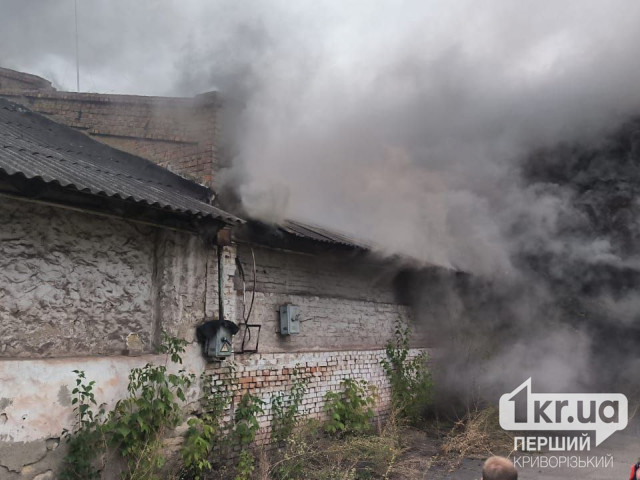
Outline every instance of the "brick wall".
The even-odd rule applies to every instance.
[[[54,90],[50,82],[40,77],[22,72],[15,71],[10,69],[0,68],[0,90]]]
[[[272,420],[271,397],[278,392],[290,392],[294,377],[294,368],[307,382],[307,391],[303,399],[299,414],[309,418],[324,418],[324,395],[330,391],[339,391],[341,381],[348,378],[365,380],[376,389],[376,403],[375,412],[376,418],[384,418],[389,414],[391,397],[389,382],[380,362],[386,356],[384,350],[364,350],[360,351],[337,351],[291,354],[278,353],[253,355],[248,357],[235,357],[235,373],[230,373],[228,365],[209,364],[205,372],[212,377],[213,383],[218,392],[230,391],[232,403],[226,417],[227,422],[232,418],[234,408],[244,394],[248,392],[264,400],[264,414],[258,417],[260,429],[256,439],[257,443],[265,443],[269,441]],[[411,349],[410,356],[418,355],[422,350]]]
[[[52,88],[49,82],[38,77],[0,68],[0,97],[19,103],[58,122],[75,128],[106,144],[153,161],[185,177],[209,186],[213,185],[215,172],[219,165],[219,99],[215,93],[207,93],[191,98],[156,97],[86,93],[59,92]]]
[[[259,352],[296,352],[350,350],[364,350],[383,347],[393,337],[394,325],[397,320],[408,322],[410,318],[409,307],[398,303],[395,297],[393,282],[396,272],[365,256],[351,256],[344,253],[320,252],[313,255],[253,246],[253,251],[256,261],[256,289],[253,307],[249,323],[258,323],[262,325],[259,344]],[[300,333],[295,335],[280,335],[279,307],[287,302],[299,306]],[[253,257],[248,246],[240,245],[237,250],[237,256],[245,273],[245,313],[249,308],[253,286]],[[236,323],[243,324],[242,287],[240,272],[235,272],[234,282],[238,304],[236,308]],[[239,347],[241,335],[236,335],[236,351]]]

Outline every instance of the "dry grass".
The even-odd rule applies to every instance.
[[[252,476],[253,480],[419,480],[427,478],[428,471],[438,450],[438,441],[428,437],[425,431],[405,426],[397,422],[393,416],[384,425],[378,424],[376,432],[366,435],[338,438],[326,435],[320,422],[312,420],[303,423],[285,444],[272,448],[258,448],[254,451],[256,468]],[[235,476],[234,467],[230,464],[227,469],[212,471],[206,478],[210,480],[233,480]]]
[[[457,467],[464,458],[485,458],[492,455],[508,455],[512,450],[514,437],[502,429],[499,424],[498,412],[494,407],[489,408],[469,410],[463,418],[458,420],[446,437],[441,449],[443,455],[441,459],[450,464],[451,469]]]
[[[402,448],[401,452],[390,470],[389,480],[421,480],[432,477],[430,470],[435,460],[438,449],[438,440],[432,435],[428,435],[426,431],[415,428],[405,427],[399,431]]]
[[[377,434],[338,438],[327,436],[323,433],[318,423],[312,421],[302,425],[294,435],[280,448],[267,452],[261,452],[256,477],[262,480],[281,480],[296,479],[319,480],[364,480],[387,479],[394,463],[401,451],[398,439],[398,432],[395,425],[390,424]]]

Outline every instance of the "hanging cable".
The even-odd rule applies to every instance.
[[[253,284],[251,301],[249,309],[247,316],[245,320],[245,324],[247,324],[251,314],[254,303],[256,287],[257,283],[256,278],[256,263],[255,256],[253,248],[250,247],[251,252],[252,256],[253,266]]]
[[[244,353],[245,349],[245,344],[247,341],[251,342],[251,332],[249,324],[250,315],[251,315],[254,303],[257,283],[256,274],[256,265],[255,254],[253,248],[249,247],[252,255],[253,277],[253,285],[251,299],[248,312],[245,317],[246,305],[246,295],[245,297],[246,288],[245,273],[240,260],[236,256],[236,262],[239,268],[242,277],[243,287],[242,285],[243,297],[243,307],[242,316],[245,328],[241,348]]]

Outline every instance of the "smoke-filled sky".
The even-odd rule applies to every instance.
[[[488,2],[460,1],[167,1],[82,0],[78,2],[81,90],[140,94],[189,95],[216,88],[245,105],[235,138],[239,139],[233,171],[223,177],[235,182],[248,212],[264,218],[294,217],[331,226],[369,239],[387,251],[408,253],[429,262],[471,271],[492,273],[510,268],[503,230],[520,207],[528,209],[534,221],[546,224],[557,206],[520,190],[512,160],[533,147],[592,132],[640,105],[640,4],[634,0],[594,0],[518,2],[498,0]],[[46,76],[60,89],[75,89],[74,1],[68,0],[2,0],[0,15],[0,65]]]
[[[79,0],[78,7],[82,90],[118,93],[188,95],[215,88],[246,106],[237,128],[238,145],[233,170],[222,178],[235,182],[247,211],[263,218],[293,217],[332,226],[370,239],[386,251],[403,252],[440,265],[491,273],[511,268],[503,231],[523,207],[545,229],[557,205],[547,198],[534,198],[519,188],[513,160],[531,148],[578,135],[590,135],[620,116],[637,109],[640,103],[640,3],[634,0],[546,0],[531,2],[496,0],[487,2],[459,1],[169,1]],[[60,89],[75,89],[74,1],[70,0],[0,1],[0,65],[46,76]]]
[[[629,279],[630,290],[613,288],[611,269],[638,270],[640,249],[623,247],[619,233],[634,245],[639,241],[636,193],[625,194],[624,222],[600,228],[612,195],[628,177],[612,147],[587,166],[553,154],[538,162],[532,154],[559,144],[598,147],[606,134],[631,115],[640,113],[640,3],[636,0],[496,0],[242,1],[232,0],[172,1],[78,0],[81,90],[114,93],[188,95],[216,89],[239,110],[226,134],[234,141],[230,166],[217,180],[235,189],[247,213],[266,220],[296,218],[342,230],[373,242],[381,252],[404,254],[430,264],[459,269],[501,282],[486,289],[480,282],[470,295],[444,281],[431,291],[447,288],[438,299],[419,293],[420,311],[446,326],[444,336],[469,327],[478,340],[480,355],[494,349],[485,372],[504,379],[503,369],[511,365],[511,387],[523,382],[528,367],[544,352],[536,373],[551,380],[546,385],[577,384],[592,365],[595,334],[574,323],[586,305],[599,316],[627,326],[636,323],[639,281]],[[52,80],[58,89],[75,89],[74,4],[73,0],[0,0],[0,66],[31,72]],[[507,321],[512,341],[501,349],[492,342]],[[456,374],[477,372],[453,363]],[[596,185],[599,178],[610,178],[611,188]],[[529,328],[544,317],[543,328]],[[568,164],[563,175],[550,174]]]

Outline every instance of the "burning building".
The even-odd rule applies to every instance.
[[[162,358],[155,353],[162,331],[189,341],[183,366],[190,372],[218,378],[230,360],[237,366],[230,387],[235,401],[247,390],[267,400],[273,391],[286,389],[295,371],[307,377],[310,384],[302,405],[306,415],[321,415],[325,392],[338,388],[342,378],[363,378],[378,388],[378,414],[384,414],[389,406],[389,386],[380,363],[397,321],[410,322],[410,307],[397,296],[397,265],[374,256],[366,245],[339,233],[291,220],[272,226],[234,215],[216,206],[216,193],[211,189],[220,159],[217,115],[221,103],[215,94],[183,99],[57,92],[42,78],[2,69],[0,73],[0,224],[0,478],[42,478],[54,471],[62,456],[61,431],[72,426],[71,387],[76,369],[97,381],[96,397],[109,406],[125,395],[129,369]],[[228,345],[203,349],[196,339],[196,328],[205,322],[227,320],[240,329]],[[258,440],[267,441],[270,415],[266,407]]]

